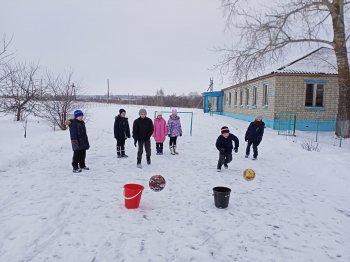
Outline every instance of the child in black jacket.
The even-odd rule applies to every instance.
[[[85,123],[83,120],[83,112],[80,110],[76,110],[74,113],[74,119],[68,120],[65,123],[69,126],[71,142],[73,151],[74,151],[72,164],[74,173],[78,173],[84,170],[90,170],[85,164],[86,152],[90,147],[88,138],[86,130]]]
[[[225,168],[226,170],[228,166],[229,165],[226,165],[232,161],[232,151],[233,149],[236,154],[238,151],[239,143],[239,139],[234,135],[230,133],[229,128],[225,126],[221,128],[221,134],[217,139],[216,143],[216,147],[219,151],[220,152],[217,167],[217,172],[221,172],[221,168],[223,164]],[[233,148],[232,140],[235,143],[235,147]]]
[[[114,136],[117,141],[117,147],[116,145],[117,153],[117,157],[120,158],[124,158],[128,157],[125,153],[125,142],[127,138],[130,138],[130,130],[129,126],[128,119],[126,116],[126,112],[123,108],[119,110],[119,115],[115,118],[114,129]]]
[[[245,157],[248,158],[250,153],[250,147],[253,146],[253,160],[256,160],[258,155],[258,147],[262,140],[264,132],[265,124],[262,120],[262,116],[257,116],[254,122],[251,122],[248,128],[247,129],[245,136],[245,140],[247,143],[246,153]]]
[[[146,154],[147,164],[150,165],[151,163],[151,146],[150,137],[152,136],[154,129],[153,123],[151,119],[147,117],[147,112],[144,108],[139,110],[139,115],[140,117],[135,120],[133,124],[133,132],[134,144],[136,148],[138,142],[137,162],[137,166],[138,168],[142,168],[141,162],[143,151],[143,147],[145,148]]]

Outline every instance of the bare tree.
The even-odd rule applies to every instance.
[[[161,89],[158,90],[157,88],[156,93],[156,105],[158,106],[163,104],[164,98],[164,91],[161,87]]]
[[[0,65],[5,64],[11,56],[13,54],[7,52],[8,48],[10,45],[12,41],[12,37],[8,40],[7,41],[6,36],[3,36],[2,40],[1,38],[0,51]]]
[[[10,59],[13,54],[14,53],[8,53],[8,48],[12,41],[12,38],[9,40],[6,39],[6,36],[3,36],[0,43],[0,68],[7,64],[8,63]],[[1,74],[0,77],[0,81],[2,81],[6,76],[7,75]]]
[[[70,72],[65,75],[61,75],[55,76],[47,71],[46,76],[45,92],[42,98],[40,109],[38,113],[39,117],[43,118],[49,121],[54,127],[58,126],[62,130],[66,130],[65,122],[67,119],[70,112],[76,108],[77,104],[76,97],[78,89],[79,89],[72,81],[73,72]]]
[[[0,98],[1,96],[0,105],[0,110],[5,113],[14,113],[17,121],[23,120],[30,114],[34,112],[36,107],[38,103],[38,98],[40,95],[40,81],[36,77],[39,66],[32,64],[18,64],[14,65],[10,64],[7,64],[3,66],[2,74],[0,75],[4,76],[0,84]]]
[[[226,16],[228,26],[239,31],[240,38],[232,48],[222,48],[218,50],[224,52],[223,58],[216,67],[224,74],[230,75],[235,82],[245,80],[255,74],[260,74],[267,66],[275,63],[283,57],[292,47],[310,45],[308,46],[323,45],[329,46],[334,49],[337,62],[339,89],[339,99],[336,134],[345,137],[350,137],[350,75],[346,44],[350,37],[350,29],[345,27],[349,24],[349,18],[345,15],[349,12],[350,1],[342,0],[297,0],[275,1],[266,8],[255,8],[246,0],[221,0]],[[342,135],[340,130],[345,131]]]

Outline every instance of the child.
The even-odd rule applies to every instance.
[[[74,119],[66,121],[66,124],[69,126],[71,142],[73,151],[74,151],[72,164],[74,173],[78,173],[84,170],[90,170],[85,164],[86,152],[90,147],[86,130],[85,124],[83,120],[83,112],[80,110],[76,110],[74,113]]]
[[[245,157],[248,158],[250,153],[250,148],[252,144],[253,146],[253,152],[254,152],[253,156],[253,160],[257,160],[258,152],[258,145],[261,143],[264,132],[265,124],[262,120],[262,115],[261,117],[260,115],[256,117],[254,122],[251,122],[246,132],[245,137],[245,141],[249,143],[247,143],[246,153]]]
[[[233,146],[232,141],[236,142],[235,143],[234,152],[236,153],[238,152],[239,142],[238,138],[234,135],[230,133],[229,129],[226,125],[221,128],[221,134],[217,139],[216,143],[216,147],[219,151],[220,152],[217,167],[217,172],[221,172],[221,168],[223,164],[226,170],[228,167],[228,165],[226,165],[232,161],[232,152]]]
[[[125,117],[126,113],[127,112],[123,109],[119,109],[119,114],[116,118],[115,116],[114,131],[114,136],[117,141],[117,147],[116,145],[117,151],[117,157],[120,158],[124,158],[128,157],[125,153],[125,140],[130,137],[130,130],[128,120],[129,119]]]
[[[177,110],[175,109],[172,110],[172,115],[170,115],[168,122],[167,129],[168,127],[168,135],[170,139],[169,144],[170,151],[172,155],[178,154],[178,152],[176,150],[177,144],[177,138],[178,136],[182,136],[182,130],[181,125],[180,118],[181,117],[177,116]]]
[[[137,164],[137,168],[142,168],[141,162],[143,151],[143,147],[145,147],[147,163],[149,166],[151,163],[151,147],[150,138],[152,135],[154,130],[153,123],[151,119],[147,117],[147,112],[144,108],[139,110],[139,115],[140,117],[135,120],[133,124],[133,135],[135,148],[137,143],[138,143]]]
[[[167,126],[166,122],[162,116],[162,112],[158,112],[157,116],[154,120],[154,129],[153,136],[155,140],[156,144],[156,147],[157,155],[162,155],[163,153],[163,143],[165,140],[166,136],[168,132],[167,130]]]

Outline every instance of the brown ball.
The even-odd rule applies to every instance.
[[[155,175],[151,177],[149,181],[149,185],[150,189],[156,192],[163,190],[166,184],[166,182],[163,176],[159,175]]]

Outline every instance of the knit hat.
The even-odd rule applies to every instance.
[[[76,118],[80,116],[83,116],[83,112],[81,110],[78,110],[74,111],[74,118]]]
[[[221,129],[221,134],[228,133],[230,132],[228,127],[227,126],[223,126]]]
[[[172,114],[177,114],[177,110],[176,109],[172,109]]]
[[[148,115],[147,114],[147,113],[146,109],[143,108],[139,110],[139,115],[144,114]]]
[[[162,111],[158,111],[157,114],[157,116],[162,116],[163,115]]]
[[[126,112],[125,109],[120,109],[119,111],[119,115],[120,114],[124,112]]]
[[[257,115],[259,116],[256,116],[255,120],[261,121],[263,117],[262,115]]]

